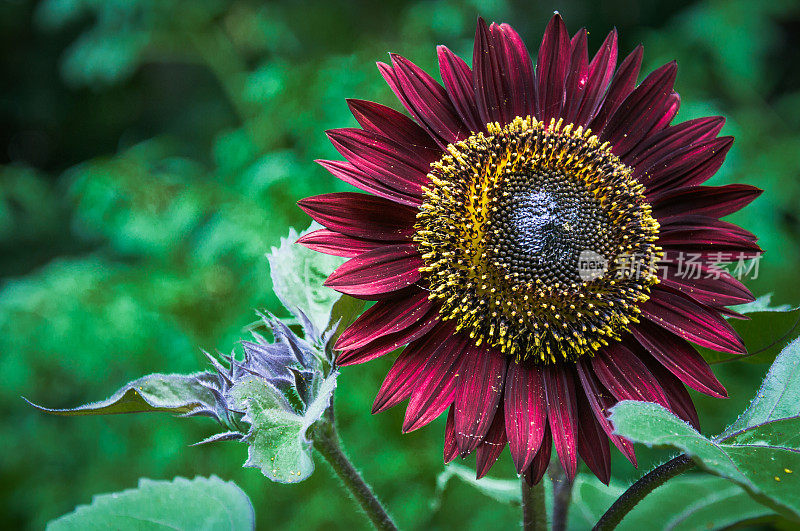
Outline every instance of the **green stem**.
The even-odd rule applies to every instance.
[[[644,497],[670,479],[694,467],[694,463],[691,458],[684,454],[682,454],[657,467],[638,480],[621,495],[600,519],[593,529],[597,531],[606,531],[613,530],[622,520]]]
[[[521,478],[521,503],[523,515],[523,531],[547,531],[547,517],[545,505],[544,483],[541,480],[537,485],[529,486],[524,477]]]
[[[315,428],[313,438],[314,446],[328,463],[336,474],[348,489],[352,497],[361,507],[376,529],[383,531],[396,531],[397,527],[369,486],[344,453],[334,424],[331,419]]]

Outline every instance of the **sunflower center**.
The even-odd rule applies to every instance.
[[[480,344],[486,342],[520,361],[527,358],[544,364],[577,359],[621,338],[631,322],[637,322],[638,305],[649,298],[650,286],[657,282],[656,265],[662,252],[655,244],[659,228],[644,197],[643,188],[632,176],[632,171],[586,130],[551,122],[548,126],[531,118],[517,118],[510,125],[488,124],[488,135],[481,132],[448,147],[448,153],[433,166],[416,227],[415,240],[423,254],[425,275],[432,299],[439,299],[441,318],[455,321],[458,329]]]
[[[607,236],[611,229],[607,219],[603,216],[600,204],[582,183],[572,181],[561,171],[536,168],[533,173],[517,173],[506,176],[497,210],[493,216],[493,226],[488,237],[487,253],[512,274],[517,273],[522,280],[528,282],[538,279],[547,282],[580,282],[579,263],[581,253],[588,251],[604,255],[609,251]]]

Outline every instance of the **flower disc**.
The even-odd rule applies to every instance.
[[[594,353],[611,339],[618,340],[631,322],[637,322],[638,304],[649,299],[650,286],[657,282],[656,267],[661,251],[655,244],[659,227],[645,198],[643,186],[630,176],[632,171],[588,130],[552,121],[548,126],[530,117],[518,118],[506,126],[488,124],[488,134],[478,133],[447,147],[447,154],[434,164],[414,235],[426,263],[422,270],[430,274],[430,298],[441,300],[440,315],[445,320],[454,320],[479,345],[484,341],[517,358],[552,363]]]

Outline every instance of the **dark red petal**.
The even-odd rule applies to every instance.
[[[594,417],[590,406],[583,393],[578,393],[578,416],[579,420],[578,439],[578,452],[588,467],[604,484],[608,485],[610,479],[611,469],[609,440],[605,433]]]
[[[358,348],[367,344],[378,337],[399,332],[417,323],[433,306],[433,302],[429,300],[428,291],[418,290],[411,294],[382,300],[377,302],[354,321],[340,336],[333,347],[338,350]]]
[[[570,38],[566,27],[560,14],[556,13],[550,20],[544,34],[542,42],[539,50],[536,71],[536,117],[547,125],[551,119],[556,119],[560,116],[564,98],[566,80],[570,64]]]
[[[496,461],[501,453],[507,442],[505,428],[503,406],[501,401],[490,427],[484,439],[478,446],[476,451],[477,471],[477,478],[479,479],[487,474],[491,467]]]
[[[506,383],[504,402],[505,406],[505,427],[509,440],[509,447],[517,471],[521,472],[529,467],[531,462],[542,443],[547,422],[547,406],[544,389],[544,384],[540,369],[532,365],[524,365],[514,362],[509,365]]]
[[[498,122],[502,125],[509,123],[514,117],[511,113],[511,89],[510,82],[504,70],[504,60],[502,43],[497,41],[483,19],[479,17],[475,37],[473,53],[473,79],[475,90],[476,105],[483,123]]]
[[[395,188],[410,192],[416,191],[418,186],[428,184],[427,174],[430,170],[430,164],[442,156],[440,151],[414,149],[411,145],[399,143],[382,135],[356,128],[341,128],[326,131],[327,136],[335,148],[350,162],[357,168],[371,175],[394,175],[394,181],[389,177],[383,177],[382,181]]]
[[[605,127],[608,121],[620,105],[631,92],[635,85],[642,59],[643,49],[640,44],[625,58],[616,72],[611,82],[603,100],[595,116],[589,123],[590,129],[596,134],[601,133]]]
[[[570,44],[571,49],[570,56],[570,62],[565,89],[565,98],[564,105],[562,109],[561,116],[566,123],[574,123],[579,110],[582,97],[587,86],[588,76],[588,60],[587,33],[584,27],[572,37]]]
[[[618,156],[623,157],[651,132],[665,128],[677,111],[677,94],[673,97],[673,87],[677,72],[677,66],[674,61],[659,68],[646,77],[640,85],[629,94],[609,120],[600,138],[612,144],[612,151]]]
[[[422,185],[415,188],[400,183],[395,174],[388,172],[375,172],[369,173],[359,170],[349,162],[343,161],[317,160],[315,161],[337,178],[362,190],[397,203],[417,208],[422,202]]]
[[[438,308],[431,307],[414,325],[400,331],[378,337],[369,343],[359,347],[342,351],[336,359],[338,365],[343,366],[363,363],[384,355],[424,336],[439,322]]]
[[[607,88],[615,70],[618,50],[617,45],[617,30],[612,30],[608,35],[589,65],[586,85],[574,123],[578,125],[586,126],[595,116],[600,107]]]
[[[466,125],[472,131],[479,131],[484,129],[486,124],[481,120],[475,99],[475,89],[473,83],[473,74],[466,62],[444,46],[439,45],[437,49],[441,76],[450,100]]]
[[[441,150],[423,128],[405,115],[389,107],[371,101],[355,99],[348,99],[347,103],[353,115],[360,125],[366,130],[383,135],[394,141],[412,146],[417,149],[433,151],[430,156],[435,159],[441,156]]]
[[[614,427],[608,418],[610,408],[617,402],[598,380],[591,366],[591,362],[584,358],[577,362],[578,375],[586,398],[600,426],[612,442],[631,463],[636,466],[636,459],[632,442],[626,439],[614,434]]]
[[[659,220],[661,227],[660,233],[669,234],[694,230],[709,230],[734,236],[750,242],[755,242],[758,238],[748,231],[732,223],[720,220],[712,217],[695,214],[689,214],[681,216],[676,216],[671,218]]]
[[[418,253],[414,244],[391,245],[367,252],[349,260],[334,271],[329,277],[324,284],[342,293],[355,296],[367,296],[397,291],[417,282],[421,276],[419,269],[423,264],[421,257]]]
[[[529,468],[524,473],[524,478],[529,485],[538,484],[541,480],[549,466],[553,442],[553,439],[550,427],[546,426],[544,434],[543,441],[538,451],[534,457]]]
[[[455,402],[456,437],[461,455],[466,455],[473,451],[487,434],[498,407],[502,395],[507,365],[507,357],[495,349],[484,346],[476,346],[470,343],[463,353],[462,375],[456,391]]]
[[[447,464],[454,460],[457,455],[458,457],[458,449],[455,438],[454,419],[454,406],[451,405],[449,409],[445,428],[444,447],[443,451],[444,457],[444,462]]]
[[[441,344],[449,339],[455,332],[454,326],[448,322],[439,322],[428,334],[413,342],[404,349],[395,361],[384,380],[373,404],[372,413],[377,413],[392,407],[411,395],[412,390],[418,386],[418,381],[422,376],[422,372],[429,357]]]
[[[717,311],[722,315],[731,318],[742,320],[750,320],[750,317],[746,315],[724,307],[714,307],[713,309]]]
[[[640,306],[643,316],[658,325],[672,332],[685,339],[713,350],[742,354],[746,353],[746,349],[741,339],[734,329],[717,312],[665,287],[656,286],[651,292],[651,298]]]
[[[431,333],[404,349],[397,358],[390,369],[379,390],[372,407],[372,414],[379,413],[398,404],[410,396],[421,375],[428,354],[431,350],[423,350],[418,346],[422,343],[427,345],[431,340]]]
[[[682,260],[696,260],[700,263],[713,264],[724,264],[737,262],[737,267],[746,267],[746,261],[755,259],[762,255],[763,251],[756,249],[748,243],[745,248],[733,247],[724,252],[710,248],[706,250],[698,248],[686,253],[687,249],[683,247],[676,247],[668,246],[664,248],[663,262],[674,262]],[[740,269],[739,274],[746,274],[748,270]]]
[[[529,52],[519,34],[508,24],[492,24],[490,30],[494,39],[502,48],[502,67],[507,78],[510,91],[510,112],[512,116],[524,117],[533,114],[535,110],[535,86],[534,71]]]
[[[719,218],[729,215],[745,207],[764,191],[755,187],[743,184],[731,184],[723,186],[695,186],[670,190],[653,196],[650,201],[653,207],[653,215],[660,220],[668,220],[673,217],[693,214]]]
[[[733,137],[722,137],[700,142],[695,145],[676,152],[656,162],[637,177],[646,186],[648,198],[667,189],[697,185],[701,184],[713,176],[722,164],[733,142]]]
[[[428,132],[441,147],[469,136],[469,130],[462,121],[457,111],[450,101],[444,88],[429,75],[410,61],[396,54],[391,54],[393,68],[383,63],[378,63],[379,70],[396,95],[410,113]]]
[[[662,365],[688,386],[702,393],[719,398],[724,398],[728,396],[724,387],[714,375],[709,365],[695,349],[692,345],[683,339],[649,322],[644,321],[632,327],[631,332],[635,339]]]
[[[737,226],[713,218],[691,219],[685,217],[676,219],[675,223],[664,223],[661,228],[657,244],[667,252],[674,251],[699,254],[708,258],[716,253],[720,255],[718,262],[728,262],[736,259],[735,254],[743,253],[751,257],[761,254],[762,250],[755,240],[755,235]]]
[[[700,303],[718,308],[730,305],[742,304],[752,302],[754,298],[749,290],[740,282],[720,267],[719,268],[701,264],[697,264],[696,268],[685,266],[681,268],[678,263],[662,262],[660,266],[661,270],[661,285],[665,286],[689,296]]]
[[[417,209],[395,203],[386,199],[370,195],[350,192],[337,192],[310,197],[300,200],[297,205],[311,217],[328,229],[348,235],[369,240],[394,241],[408,240],[413,235]]]
[[[668,409],[677,416],[690,424],[699,431],[700,428],[698,415],[691,398],[681,381],[654,360],[648,359],[647,363],[654,376],[658,379],[667,396],[669,401],[669,405]]]
[[[453,403],[458,385],[461,379],[463,363],[465,359],[464,353],[469,343],[459,335],[455,335],[440,344],[436,350],[430,354],[412,392],[406,412],[402,429],[404,433],[416,430],[431,422]],[[458,422],[458,411],[456,411],[456,422]],[[456,428],[456,437],[458,443],[458,432]]]
[[[564,366],[548,366],[542,370],[548,413],[549,424],[553,437],[557,454],[564,470],[570,480],[574,478],[577,470],[577,411],[576,392],[572,370]]]
[[[624,157],[624,161],[630,166],[647,168],[657,161],[672,153],[693,145],[699,142],[716,138],[725,122],[725,118],[717,116],[693,119],[664,129],[646,138],[641,142],[628,154]]]
[[[349,236],[326,229],[320,229],[301,236],[296,242],[310,249],[327,254],[342,257],[353,257],[363,253],[377,248],[387,244],[384,242],[366,240]]]
[[[672,92],[657,109],[646,114],[645,121],[641,122],[644,128],[649,128],[647,135],[639,139],[639,143],[646,140],[654,134],[667,128],[678,112],[681,100],[678,92]],[[618,150],[620,158],[625,159],[633,148],[634,150],[639,144],[634,145],[629,143],[627,147],[624,142],[619,144]]]
[[[667,97],[667,101],[662,112],[655,116],[655,120],[648,136],[663,130],[669,126],[672,120],[678,112],[681,100],[680,95],[674,91]]]
[[[618,341],[609,345],[592,358],[591,363],[595,374],[604,387],[608,389],[617,400],[633,400],[653,402],[669,408],[669,402],[663,390],[657,380],[647,368],[643,361],[630,350]]]

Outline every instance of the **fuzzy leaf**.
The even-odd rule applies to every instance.
[[[70,409],[54,409],[46,408],[30,402],[35,407],[47,413],[64,416],[99,415],[164,411],[179,414],[189,414],[197,410],[204,409],[215,411],[217,406],[213,393],[203,384],[213,379],[212,373],[197,373],[192,375],[172,374],[151,374],[128,383],[106,400],[90,403]]]
[[[248,443],[248,458],[244,466],[259,468],[265,476],[274,481],[284,483],[295,483],[305,479],[314,471],[314,465],[311,455],[311,442],[307,436],[307,429],[320,419],[330,405],[338,374],[334,372],[319,384],[307,409],[302,415],[295,412],[279,391],[261,379],[254,377],[243,378],[232,387],[231,396],[235,406],[245,411],[243,420],[251,425],[250,431],[243,440]]]
[[[242,433],[234,431],[229,431],[212,435],[202,440],[192,444],[191,446],[197,446],[219,442],[228,441],[238,441],[242,440],[244,436]]]
[[[308,229],[299,234],[292,227],[286,237],[282,238],[278,247],[273,247],[268,256],[274,292],[286,308],[296,317],[303,326],[307,337],[314,342],[319,342],[326,331],[338,322],[352,322],[353,315],[364,306],[362,302],[343,295],[323,285],[327,278],[345,259],[316,252],[294,243],[299,237],[320,228],[319,224],[313,223]]]
[[[783,418],[800,416],[800,337],[786,347],[777,358],[769,370],[759,390],[749,406],[737,420],[720,435],[724,437],[746,428]]]
[[[781,436],[773,437],[772,441],[766,441],[762,426],[747,429],[756,430],[753,434],[758,443],[750,441],[743,444],[735,439],[712,440],[706,437],[659,405],[646,402],[623,401],[612,408],[611,420],[617,433],[634,441],[644,443],[650,446],[672,446],[690,455],[698,465],[712,473],[728,479],[740,485],[757,500],[788,516],[800,519],[800,450],[797,446],[796,434],[800,428],[800,418],[787,419]]]
[[[194,530],[252,530],[255,526],[254,510],[248,497],[234,482],[226,482],[215,476],[207,478],[200,477],[190,480],[179,477],[171,481],[158,481],[141,478],[137,488],[115,493],[96,495],[90,504],[78,506],[74,511],[50,522],[47,527],[48,531],[81,531],[89,529],[141,530],[145,529]]]
[[[773,306],[772,301],[773,293],[768,293],[759,297],[754,301],[744,304],[734,306],[731,308],[739,313],[746,314],[764,312],[787,312],[796,309],[787,304],[777,306]]]

